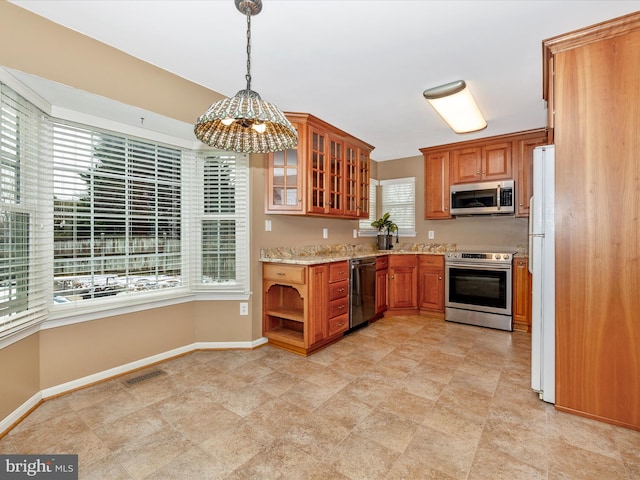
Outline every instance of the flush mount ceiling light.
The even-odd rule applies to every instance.
[[[220,100],[212,104],[206,112],[199,117],[194,128],[195,136],[204,143],[223,150],[247,153],[266,153],[285,150],[296,146],[298,141],[297,132],[282,112],[274,105],[261,99],[260,95],[251,89],[250,57],[251,49],[251,16],[260,13],[262,6],[262,0],[234,0],[237,9],[247,16],[247,58],[246,89],[238,91],[234,97]]]
[[[426,90],[422,93],[431,105],[449,126],[453,129],[455,133],[467,133],[476,131],[485,128],[487,124],[464,80],[460,80]]]

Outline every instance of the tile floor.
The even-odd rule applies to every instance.
[[[78,453],[81,479],[310,479],[529,479],[640,479],[640,433],[555,411],[553,407],[538,400],[529,387],[530,336],[520,332],[509,333],[418,317],[389,317],[381,320],[306,359],[268,346],[254,350],[200,351],[160,364],[163,374],[127,387],[123,381],[142,372],[115,379],[45,402],[0,441],[1,453]]]

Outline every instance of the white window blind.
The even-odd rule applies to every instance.
[[[384,180],[380,180],[381,190],[381,211],[380,216],[384,213],[389,212],[391,218],[398,227],[400,236],[404,235],[415,236],[415,177],[404,178]]]
[[[122,294],[142,294],[162,289],[178,287],[182,284],[181,225],[181,149],[82,126],[73,125],[56,121],[53,126],[54,228],[54,297],[57,303],[111,297]]]
[[[45,156],[44,147],[48,144],[49,128],[43,113],[4,84],[0,84],[0,336],[43,319],[46,315],[50,297],[46,288],[42,288],[42,279],[48,277],[50,270],[50,231],[47,227],[47,218],[51,212],[50,206],[41,199],[50,199],[50,175],[44,170],[42,160]]]
[[[199,273],[196,288],[205,288],[215,286],[224,290],[245,292],[249,291],[248,271],[249,241],[248,225],[249,221],[249,176],[248,155],[237,154],[228,152],[207,152],[199,156],[199,171],[196,177],[200,183],[195,189],[199,198],[193,203],[199,206],[200,254]]]
[[[379,182],[371,178],[369,188],[369,217],[366,219],[359,219],[359,232],[360,236],[377,235],[377,229],[371,226],[371,223],[375,221],[378,217],[377,212],[377,191]]]

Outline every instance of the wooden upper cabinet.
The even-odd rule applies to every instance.
[[[491,137],[469,141],[420,149],[424,158],[425,186],[425,219],[444,219],[451,218],[450,209],[450,185],[485,181],[515,179],[516,199],[519,204],[516,210],[516,216],[528,216],[528,200],[532,193],[532,168],[533,150],[536,146],[548,144],[547,129],[538,129]]]
[[[451,184],[470,183],[493,180],[511,179],[512,173],[511,142],[503,142],[484,146],[477,146],[452,151],[451,180]]]
[[[480,181],[481,173],[481,147],[476,147],[474,148],[469,148],[453,151],[451,155],[451,183],[455,184],[460,183],[467,183]]]
[[[481,177],[483,181],[492,180],[512,179],[512,143],[511,141],[488,145],[482,148],[481,165]]]
[[[514,178],[516,185],[516,217],[525,217],[529,216],[529,201],[533,193],[533,154],[536,147],[548,144],[547,131],[541,130],[538,132],[534,133],[532,137],[519,140],[514,143],[514,165],[516,165]]]
[[[364,148],[358,148],[358,178],[357,182],[358,186],[358,202],[357,209],[359,218],[368,218],[370,211],[370,194],[371,178],[370,149]]]
[[[277,212],[303,213],[305,208],[303,193],[304,166],[299,160],[298,149],[289,149],[284,151],[276,152],[268,156],[267,161],[267,172],[268,170],[266,190],[267,192],[266,207],[266,211]]]
[[[310,213],[326,213],[327,201],[328,196],[327,191],[328,162],[327,159],[327,134],[312,127],[309,130],[310,143],[309,158],[308,199]]]
[[[443,152],[429,153],[424,153],[425,191],[425,219],[430,219],[451,218],[449,209],[450,205],[450,185],[449,181],[450,163],[450,156],[448,151]]]
[[[351,218],[368,217],[369,212],[370,154],[373,147],[309,114],[301,113],[285,113],[287,117],[298,131],[299,141],[295,149],[270,154],[267,161],[265,212],[269,214],[288,214],[330,216],[337,218]]]
[[[345,174],[344,187],[344,214],[348,216],[357,217],[359,212],[358,208],[359,204],[358,165],[358,149],[350,144],[346,143],[344,145],[345,158],[344,161]]]

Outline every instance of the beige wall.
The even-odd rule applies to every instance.
[[[39,334],[34,334],[21,341],[4,348],[0,350],[0,420],[6,417],[40,390],[39,355]]]
[[[177,305],[154,309],[44,330],[40,332],[40,388],[44,389],[159,354],[194,343],[194,327],[193,302]]]

